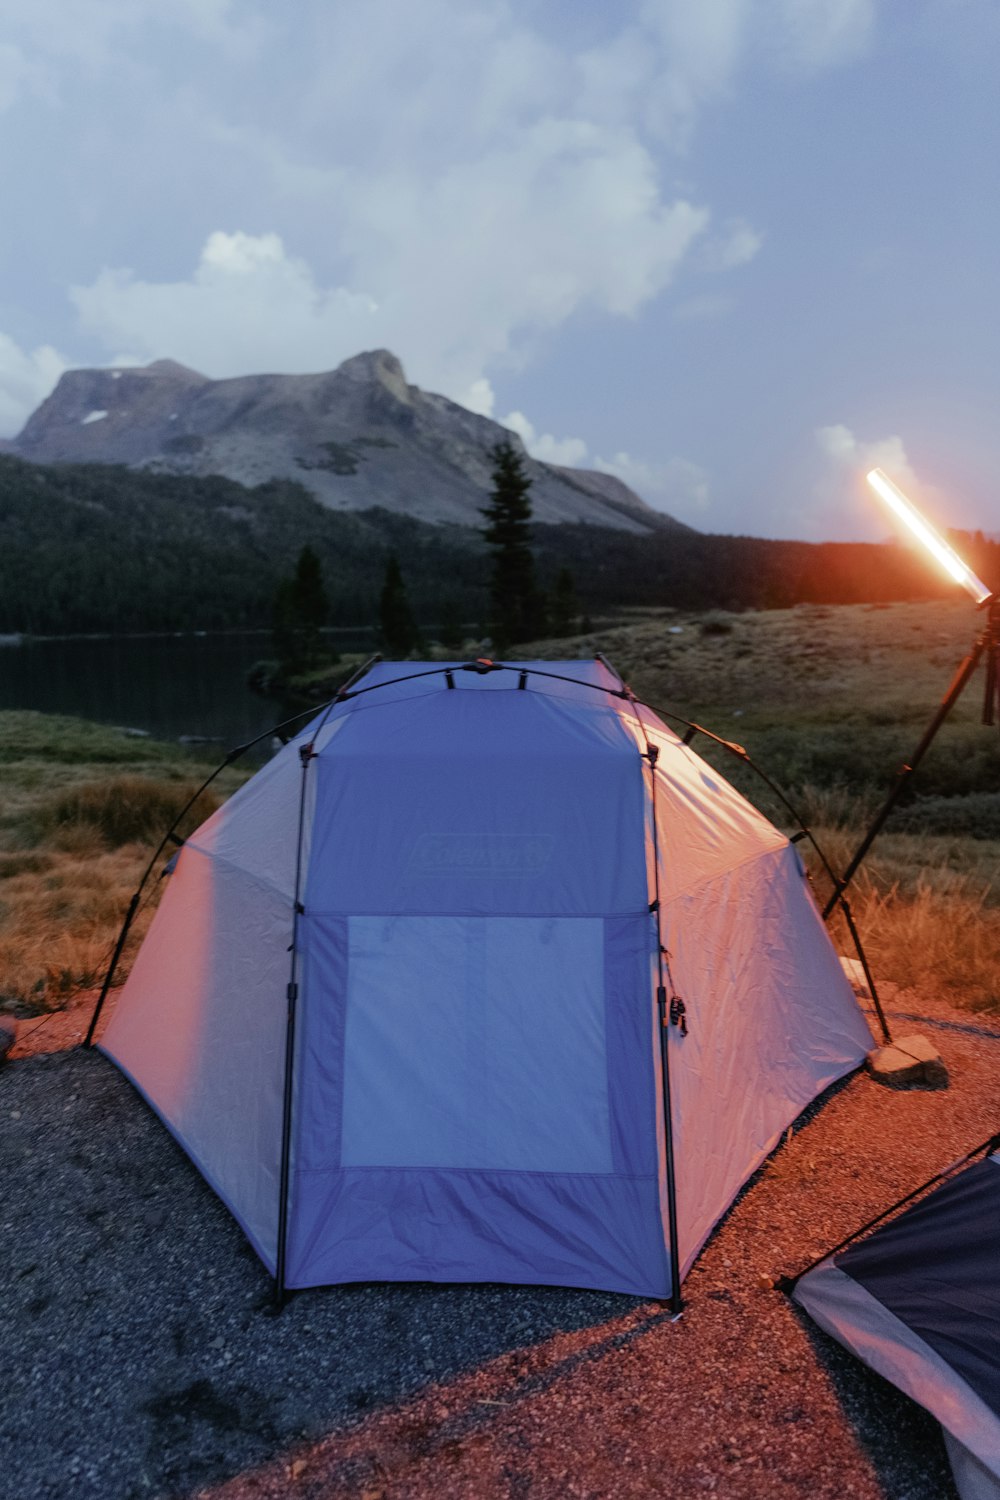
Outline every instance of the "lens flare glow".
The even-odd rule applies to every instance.
[[[866,475],[868,483],[932,554],[954,580],[966,588],[977,604],[983,604],[993,593],[962,560],[950,545],[922,515],[880,468],[875,468]]]

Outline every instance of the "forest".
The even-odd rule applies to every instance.
[[[486,618],[489,563],[483,534],[474,528],[434,526],[383,510],[349,513],[327,510],[295,483],[275,481],[250,489],[220,477],[172,476],[99,465],[39,466],[0,454],[0,632],[43,634],[233,629],[270,626],[275,591],[306,544],[321,560],[334,625],[366,625],[375,618],[388,557],[399,557],[414,612],[429,631],[445,615],[475,624]],[[740,609],[785,607],[798,603],[860,603],[936,596],[954,589],[908,549],[895,544],[809,543],[663,529],[644,536],[581,525],[534,525],[533,544],[540,585],[551,590],[561,570],[570,569],[582,609],[590,615],[628,605]],[[989,584],[1000,580],[1000,545],[977,535],[957,538],[959,548]]]

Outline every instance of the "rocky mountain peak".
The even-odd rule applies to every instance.
[[[139,376],[152,377],[167,377],[202,383],[207,382],[207,377],[175,360],[164,357],[144,367],[130,367],[129,372]]]
[[[358,511],[379,507],[435,523],[479,527],[491,480],[493,446],[504,440],[521,449],[520,439],[496,422],[409,383],[399,359],[386,349],[357,353],[331,372],[314,375],[249,375],[215,381],[169,358],[148,366],[68,371],[10,446],[19,457],[41,463],[86,462],[129,465],[161,472],[223,476],[252,487],[277,479],[295,480],[329,508]],[[554,466],[527,457],[534,515],[540,522],[586,524],[645,533],[681,524],[651,509],[624,484],[605,475]]]
[[[410,389],[400,360],[390,351],[382,349],[360,353],[343,362],[335,372],[338,379],[347,380],[361,384],[380,384],[399,400],[407,404],[411,402]]]

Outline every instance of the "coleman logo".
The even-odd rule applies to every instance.
[[[411,872],[426,875],[457,875],[495,877],[529,877],[540,873],[549,863],[552,847],[552,837],[525,835],[425,834],[416,843],[409,863]]]

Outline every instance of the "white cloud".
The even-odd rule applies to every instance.
[[[460,405],[477,414],[488,417],[493,417],[495,405],[495,394],[490,381],[485,377],[481,377],[472,382],[467,391],[455,398]]]
[[[242,180],[261,173],[275,217],[240,232],[231,219],[208,235],[196,268],[167,281],[111,265],[72,292],[83,326],[110,350],[126,348],[146,358],[169,354],[213,374],[327,368],[364,347],[394,348],[415,380],[482,409],[488,393],[478,383],[528,360],[539,338],[581,312],[633,318],[671,285],[686,265],[725,274],[757,255],[763,236],[739,217],[712,228],[710,210],[692,194],[666,193],[648,135],[681,146],[702,111],[729,88],[737,72],[766,51],[833,61],[864,35],[868,0],[637,0],[598,54],[549,42],[524,11],[497,0],[370,1],[363,7],[332,7],[306,2],[294,33],[272,15],[266,24],[286,37],[294,83],[249,113],[246,88],[206,92],[205,77],[192,78],[182,114]],[[250,0],[186,0],[171,13],[170,28],[230,48],[235,30],[265,25]],[[127,43],[157,20],[150,0],[94,0],[98,51]],[[313,215],[312,233],[279,234],[291,207]],[[13,0],[25,26],[29,1]]]
[[[685,150],[705,108],[731,92],[741,71],[753,65],[769,69],[816,71],[848,61],[866,48],[874,26],[875,0],[663,0],[641,0],[634,18],[608,43],[576,60],[586,104],[603,118],[643,118],[647,130],[678,149]]]
[[[177,0],[165,7],[156,0],[86,0],[86,4],[68,5],[65,0],[4,0],[4,24],[7,35],[17,34],[33,55],[60,61],[68,75],[82,66],[91,71],[121,67],[128,49],[146,32],[163,35],[175,32],[224,47],[233,55],[244,59],[262,35],[261,23],[240,0]]]
[[[630,317],[667,286],[709,219],[707,211],[684,200],[662,203],[651,157],[629,134],[574,122],[542,120],[474,161],[459,161],[425,179],[359,173],[332,210],[347,277],[339,284],[323,287],[306,261],[289,254],[277,233],[212,232],[190,279],[150,283],[123,269],[104,269],[92,284],[71,289],[83,326],[110,350],[124,348],[152,357],[168,354],[214,375],[329,368],[360,349],[383,345],[398,353],[417,382],[462,400],[495,361],[519,362],[539,331],[557,327],[582,308]]]
[[[909,462],[903,440],[898,434],[869,440],[859,438],[851,428],[843,424],[832,424],[816,429],[815,438],[824,462],[813,486],[813,502],[807,515],[796,518],[812,539],[823,540],[836,535],[853,535],[873,540],[882,540],[893,531],[887,514],[864,481],[865,474],[873,467],[882,467],[902,487],[915,496],[919,493],[917,481]]]
[[[742,219],[733,219],[723,226],[703,243],[697,256],[697,268],[701,271],[715,274],[724,273],[747,263],[756,256],[763,244],[763,235]]]
[[[62,373],[69,367],[68,361],[51,346],[43,345],[29,353],[24,351],[8,336],[0,332],[0,437],[10,438],[18,433],[35,407],[48,396]]]
[[[652,505],[681,519],[690,519],[704,512],[711,503],[709,477],[706,471],[698,465],[682,458],[674,458],[656,464],[633,458],[627,451],[620,451],[609,460],[597,457],[591,466],[599,471],[618,477]]]
[[[518,434],[531,456],[544,462],[571,467],[583,466],[587,460],[588,446],[582,439],[573,437],[558,439],[549,433],[539,434],[525,415],[519,411],[514,411],[503,419],[503,425]]]
[[[637,0],[615,11],[600,50],[574,49],[523,0],[370,0],[356,6],[306,0],[287,13],[257,0],[180,0],[165,8],[148,0],[6,0],[0,58],[0,107],[53,80],[48,96],[79,137],[80,151],[60,150],[51,161],[66,165],[66,201],[85,195],[79,223],[101,226],[72,296],[83,330],[124,363],[171,355],[212,375],[328,369],[362,348],[392,347],[416,382],[492,415],[496,374],[528,362],[537,344],[576,316],[635,318],[689,269],[727,274],[759,253],[762,235],[744,220],[713,214],[694,188],[676,189],[667,173],[705,112],[732,90],[741,70],[835,66],[864,47],[872,29],[874,0]],[[697,508],[708,493],[702,471],[679,460],[651,467],[620,453],[606,463],[607,472],[627,471],[654,502]],[[0,347],[0,373],[20,414],[38,357]],[[554,455],[580,454],[584,441],[533,431],[532,441]],[[726,300],[689,296],[679,316],[717,316]]]
[[[794,68],[819,69],[844,63],[859,55],[868,46],[875,24],[875,0],[780,0],[773,15],[776,51]]]
[[[860,440],[850,428],[842,424],[834,424],[817,429],[816,438],[822,452],[839,470],[850,469],[865,472],[875,466],[884,468],[902,485],[915,483],[915,478],[907,457],[903,439],[897,435],[871,440]]]
[[[288,373],[331,368],[343,358],[379,341],[372,322],[377,307],[371,297],[341,288],[321,289],[306,263],[287,254],[279,235],[256,236],[218,231],[209,236],[192,278],[177,283],[151,283],[137,279],[129,270],[104,271],[91,286],[70,289],[84,328],[98,335],[109,349],[128,348],[131,358],[150,359],[169,355],[214,377],[265,371]]]

